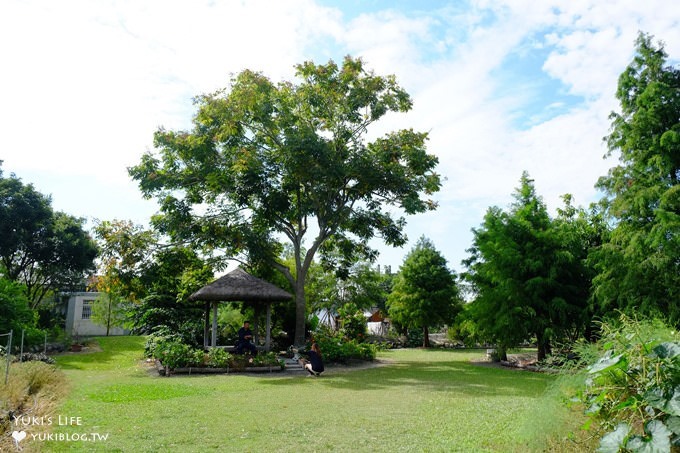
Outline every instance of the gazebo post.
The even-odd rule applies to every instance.
[[[271,346],[271,303],[268,303],[266,309],[266,328],[265,351],[269,353]]]
[[[210,312],[210,304],[209,302],[205,302],[204,307],[204,348],[207,349],[209,344],[209,334]]]
[[[255,314],[253,322],[254,326],[254,341],[256,346],[259,345],[259,316],[261,311],[260,308],[259,304],[255,303],[254,304],[254,310]]]
[[[217,302],[213,300],[212,305],[212,310],[213,314],[212,321],[212,347],[216,347],[217,345]]]

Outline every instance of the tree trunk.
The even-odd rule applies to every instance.
[[[295,299],[296,321],[295,325],[294,346],[299,347],[305,345],[306,337],[306,327],[305,323],[306,319],[306,307],[305,300],[304,279],[299,274],[296,276]]]
[[[507,348],[503,346],[499,346],[495,349],[497,349],[498,360],[501,361],[506,361],[508,360],[507,355]]]
[[[423,327],[423,347],[426,348],[430,348],[429,331],[428,326],[426,325],[424,326]]]
[[[107,309],[108,309],[107,314],[106,334],[107,338],[108,337],[110,332],[111,318],[111,297],[109,296],[108,304]]]
[[[539,361],[544,360],[551,351],[550,340],[544,334],[540,334],[536,333],[537,341],[537,349],[538,347],[537,360]]]
[[[588,322],[587,322],[585,327],[584,336],[588,342],[593,343],[595,343],[599,338],[598,332],[595,328],[594,324],[593,323],[593,319],[589,317]]]

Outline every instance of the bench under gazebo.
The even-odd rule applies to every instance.
[[[257,313],[264,307],[266,311],[266,327],[265,350],[269,352],[271,345],[271,303],[287,301],[293,298],[291,294],[276,286],[266,281],[248,274],[239,267],[232,271],[200,289],[190,296],[188,300],[205,302],[204,347],[217,347],[217,308],[219,302],[241,302],[254,304]],[[210,314],[212,310],[212,328],[210,328]],[[257,331],[257,318],[254,322],[255,333]],[[210,329],[211,333],[210,345],[208,341]]]

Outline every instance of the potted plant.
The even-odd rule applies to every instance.
[[[80,352],[82,350],[83,346],[77,329],[75,329],[73,334],[70,338],[70,351],[76,352]]]

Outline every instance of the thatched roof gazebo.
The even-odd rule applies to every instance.
[[[280,302],[294,298],[291,294],[276,286],[266,281],[250,275],[241,269],[237,268],[195,292],[188,299],[192,301],[205,301],[204,347],[208,347],[208,335],[210,320],[210,311],[212,307],[212,326],[211,347],[217,347],[217,303],[222,302],[246,302],[254,304],[257,309],[266,305],[266,329],[265,350],[269,352],[271,343],[271,303]],[[254,326],[257,333],[257,323]]]

